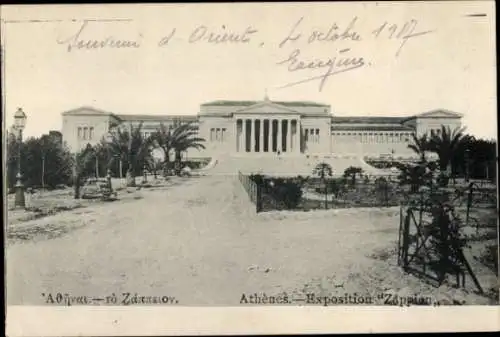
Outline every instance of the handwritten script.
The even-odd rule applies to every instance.
[[[215,27],[201,24],[184,31],[174,27],[166,31],[160,38],[147,40],[142,34],[138,33],[134,36],[123,37],[107,36],[97,38],[88,31],[89,22],[85,21],[72,33],[61,39],[56,40],[57,44],[65,47],[68,53],[111,49],[116,50],[136,50],[151,42],[158,48],[175,48],[175,44],[184,43],[195,45],[232,46],[248,46],[258,48],[269,46],[276,49],[279,54],[284,54],[273,64],[294,76],[299,77],[295,80],[284,84],[278,88],[285,88],[311,82],[317,82],[319,91],[322,91],[330,77],[363,68],[372,64],[367,55],[359,51],[362,45],[368,43],[389,42],[394,43],[394,58],[399,57],[410,40],[419,39],[435,31],[422,29],[419,21],[415,19],[404,22],[383,22],[371,28],[361,24],[361,20],[356,16],[342,23],[334,22],[322,28],[306,28],[307,17],[300,17],[274,41],[268,41],[273,34],[266,34],[258,29],[255,25],[243,25],[237,29],[223,25]],[[322,55],[311,55],[311,49],[318,50],[317,45],[322,45]]]

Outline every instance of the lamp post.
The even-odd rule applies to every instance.
[[[18,145],[19,143],[18,149],[17,168],[16,183],[15,187],[16,191],[15,196],[15,208],[25,208],[25,202],[24,187],[22,182],[21,165],[21,157],[22,137],[22,133],[24,128],[25,128],[27,117],[23,110],[19,107],[14,116],[14,127],[16,131],[17,129],[18,135]]]
[[[466,148],[464,157],[465,161],[465,182],[468,183],[469,181],[469,177],[470,173],[469,171],[470,151],[471,150],[467,149]]]
[[[143,177],[142,184],[146,184],[147,182],[147,171],[146,164],[144,164],[143,167]]]

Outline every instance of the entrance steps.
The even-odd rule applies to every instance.
[[[304,155],[292,156],[263,156],[259,157],[241,156],[232,156],[226,155],[215,158],[216,164],[209,169],[204,170],[208,175],[232,175],[236,174],[240,171],[247,174],[260,174],[282,176],[295,176],[299,175],[306,176],[311,175],[315,167],[319,163],[324,162],[330,164],[333,169],[333,174],[336,176],[342,175],[345,169],[351,166],[357,167],[361,167],[366,174],[371,175],[387,175],[388,171],[375,168],[368,164],[360,157],[349,157],[339,158],[341,157]]]

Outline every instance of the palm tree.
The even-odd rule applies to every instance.
[[[441,128],[441,132],[432,134],[429,143],[429,149],[437,154],[439,158],[439,167],[442,172],[446,171],[449,175],[452,172],[453,158],[458,150],[462,147],[462,145],[472,140],[471,136],[465,134],[465,127],[458,127],[452,130],[449,126],[442,125]]]
[[[85,169],[89,162],[92,158],[93,153],[93,149],[89,144],[85,148],[75,154],[73,158],[73,181],[74,195],[74,199],[80,199],[80,190],[84,173]]]
[[[111,133],[111,141],[107,144],[110,147],[111,153],[119,159],[127,163],[126,184],[129,188],[135,186],[135,174],[138,169],[141,168],[149,154],[148,149],[148,141],[144,139],[141,132],[142,128],[142,122],[135,128],[131,123],[128,130],[125,131],[117,127],[116,131]]]
[[[423,135],[419,137],[415,134],[417,133],[412,133],[412,143],[408,145],[408,149],[409,148],[415,152],[420,158],[420,162],[426,162],[426,152],[430,150],[429,145],[429,141],[428,134],[423,134]]]
[[[353,186],[353,188],[356,184],[356,177],[358,174],[361,178],[363,171],[361,167],[357,167],[351,166],[347,168],[346,168],[344,172],[344,177],[350,177],[351,179],[351,186]]]
[[[153,148],[158,147],[162,149],[164,153],[164,159],[163,163],[164,171],[164,175],[166,175],[169,165],[170,158],[169,157],[170,150],[172,149],[172,133],[170,129],[166,127],[162,122],[159,127],[150,137]]]
[[[333,173],[333,171],[332,167],[328,164],[323,162],[318,164],[317,164],[313,170],[312,174],[319,177],[323,183],[325,195],[325,209],[327,209],[328,196],[327,191],[327,186],[326,179],[327,177],[331,177]]]
[[[206,149],[202,142],[206,142],[204,138],[198,137],[197,126],[191,122],[189,123],[182,124],[177,127],[171,132],[170,143],[171,148],[175,150],[176,174],[180,175],[181,154],[191,148],[200,149]],[[165,155],[168,156],[168,153]]]

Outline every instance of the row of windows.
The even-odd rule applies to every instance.
[[[211,128],[210,131],[210,141],[212,142],[216,141],[217,142],[224,142],[226,137],[226,128]]]
[[[319,129],[306,129],[308,128],[304,129],[304,137],[306,142],[319,143]]]
[[[94,137],[94,128],[92,127],[78,127],[77,132],[78,140],[92,140]]]
[[[376,133],[360,133],[352,132],[354,133],[346,132],[341,133],[333,133],[335,139],[352,141],[356,140],[362,143],[390,143],[409,142],[409,134],[405,133],[392,133],[388,134]]]

